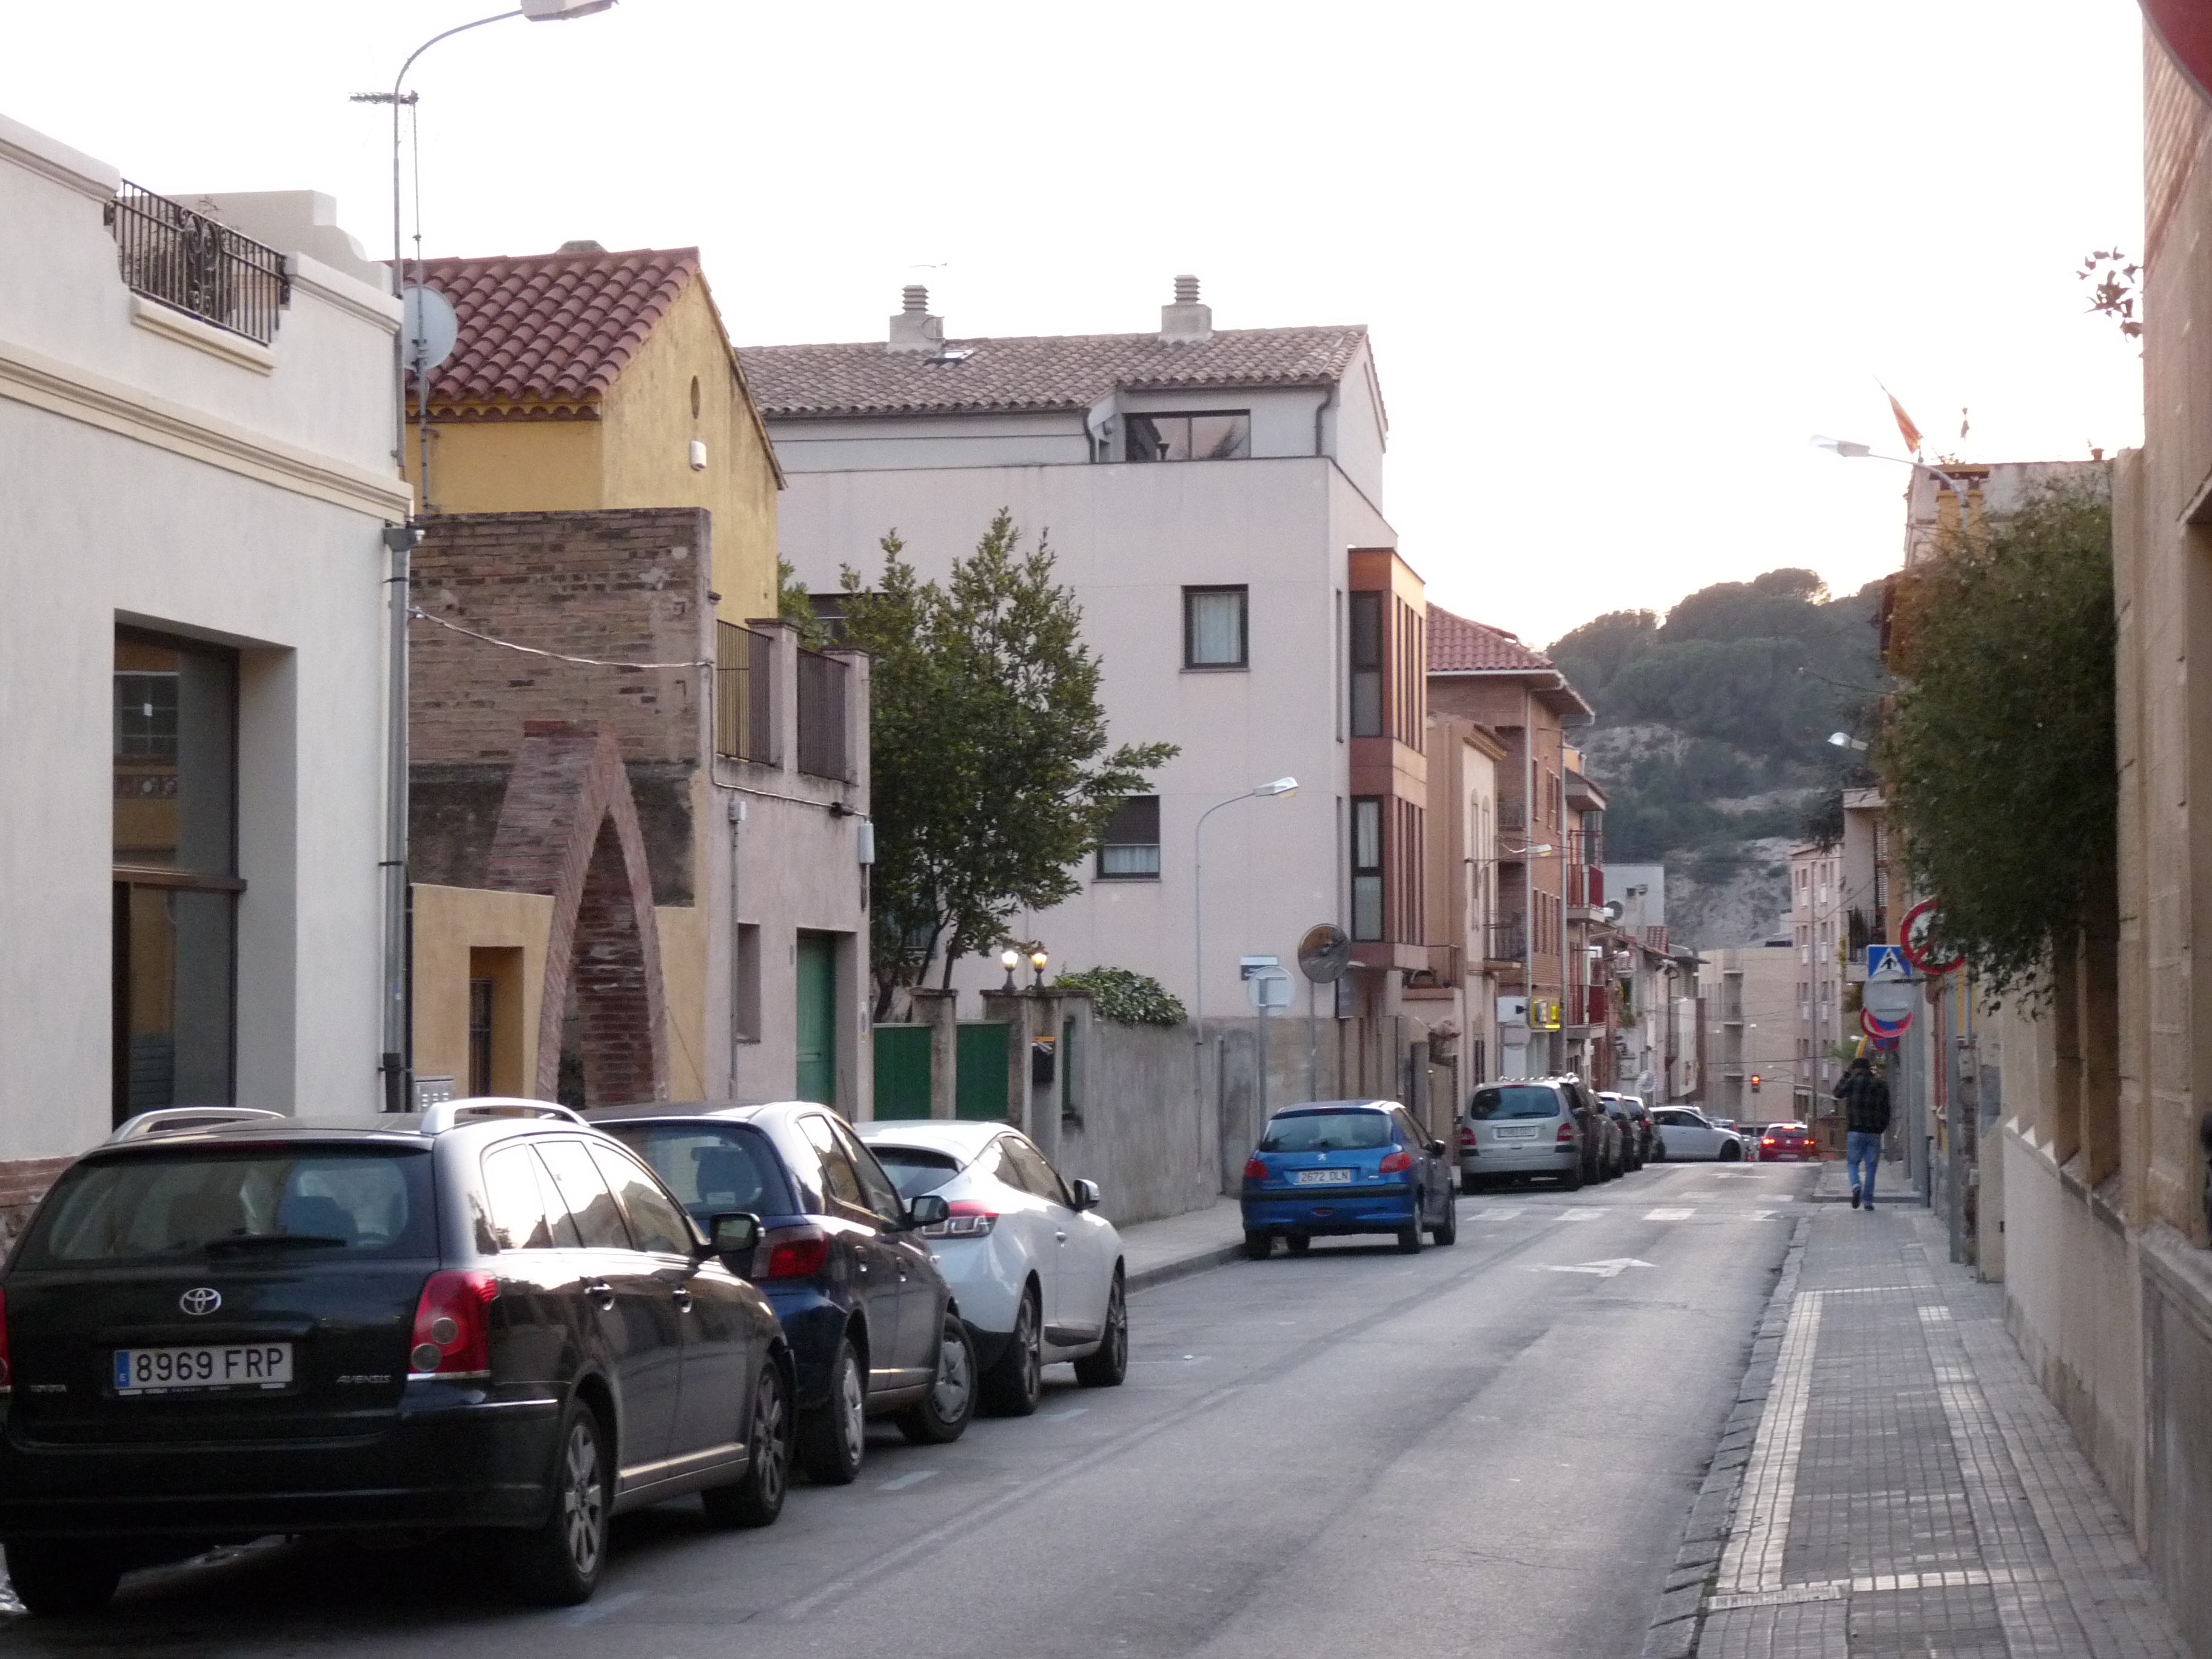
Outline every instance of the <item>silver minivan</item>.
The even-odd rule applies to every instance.
[[[1557,1178],[1564,1190],[1577,1190],[1583,1185],[1585,1170],[1583,1120],[1574,1109],[1573,1084],[1565,1079],[1504,1080],[1479,1086],[1471,1095],[1462,1127],[1460,1152],[1462,1190],[1471,1190],[1484,1182],[1504,1178],[1540,1176]]]

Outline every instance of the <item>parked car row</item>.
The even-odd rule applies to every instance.
[[[1501,1081],[1480,1087],[1473,1092],[1460,1131],[1460,1176],[1462,1190],[1472,1192],[1488,1185],[1547,1176],[1567,1191],[1616,1178],[1652,1162],[1707,1159],[1737,1161],[1747,1156],[1744,1139],[1687,1106],[1650,1107],[1634,1096],[1592,1090],[1578,1078],[1560,1076]]]
[[[958,1439],[977,1406],[1012,1415],[1036,1409],[1043,1363],[1072,1358],[1083,1384],[1119,1384],[1128,1357],[1121,1243],[1091,1182],[1064,1183],[1030,1141],[1004,1124],[849,1125],[817,1104],[649,1106],[577,1114],[543,1102],[473,1100],[375,1119],[316,1122],[249,1109],[176,1109],[141,1115],[62,1174],[0,1273],[0,1534],[15,1591],[34,1614],[85,1611],[106,1601],[124,1570],[270,1533],[387,1535],[449,1528],[496,1531],[515,1584],[537,1601],[573,1605],[596,1588],[613,1515],[694,1492],[717,1523],[757,1528],[778,1518],[793,1459],[818,1482],[851,1482],[865,1457],[866,1420],[883,1416],[918,1443]]]

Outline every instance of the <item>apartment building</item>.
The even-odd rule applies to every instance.
[[[168,199],[131,185],[107,163],[0,118],[0,553],[9,601],[0,615],[0,769],[14,782],[0,800],[0,1221],[11,1221],[59,1164],[137,1110],[201,1103],[368,1111],[380,1101],[386,527],[405,520],[409,503],[393,463],[392,343],[399,313],[377,268],[333,224],[333,204],[309,191]]]
[[[1572,1067],[1590,1073],[1594,1045],[1611,1069],[1602,1005],[1592,1022],[1589,948],[1593,876],[1599,905],[1604,903],[1601,828],[1603,797],[1571,761],[1565,728],[1592,720],[1592,711],[1554,664],[1510,634],[1429,606],[1429,701],[1438,716],[1455,716],[1493,733],[1504,753],[1494,763],[1497,792],[1490,846],[1468,855],[1485,872],[1491,899],[1481,961],[1496,989],[1497,1076],[1537,1075]]]
[[[1218,329],[1194,278],[1179,278],[1156,328],[1131,333],[1010,337],[951,335],[915,286],[875,341],[742,348],[739,356],[787,481],[778,518],[781,551],[818,600],[836,592],[848,566],[868,577],[880,567],[879,540],[895,530],[921,576],[943,580],[1004,507],[1031,540],[1046,536],[1083,611],[1085,640],[1101,660],[1110,740],[1174,742],[1180,750],[1114,820],[1075,896],[1016,924],[1060,965],[1127,967],[1159,980],[1215,1030],[1249,1016],[1240,960],[1261,956],[1292,968],[1300,937],[1318,923],[1341,925],[1354,939],[1357,966],[1337,987],[1310,993],[1331,1024],[1328,1087],[1398,1092],[1407,1043],[1425,1037],[1401,1000],[1406,980],[1431,968],[1425,933],[1427,610],[1418,572],[1401,556],[1382,508],[1386,418],[1369,337],[1362,326]],[[998,983],[995,962],[961,963],[952,983],[970,994]],[[1280,1044],[1283,1089],[1307,1087],[1304,1045]],[[1253,797],[1255,787],[1289,775],[1296,793]]]

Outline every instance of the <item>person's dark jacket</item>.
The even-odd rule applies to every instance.
[[[1870,1071],[1850,1071],[1834,1089],[1835,1097],[1844,1105],[1848,1132],[1879,1134],[1885,1133],[1891,1121],[1891,1103],[1887,1084]]]

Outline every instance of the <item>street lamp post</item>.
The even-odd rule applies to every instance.
[[[1194,930],[1195,975],[1194,984],[1194,1089],[1202,1104],[1204,1036],[1203,1021],[1204,955],[1202,943],[1203,911],[1202,833],[1206,821],[1214,812],[1245,799],[1276,797],[1293,793],[1298,786],[1296,778],[1285,776],[1216,803],[1201,812],[1194,829]]]
[[[380,1061],[386,1111],[405,1110],[408,1083],[407,860],[409,831],[408,719],[409,715],[408,632],[411,552],[421,534],[411,522],[387,529],[384,538],[392,560],[388,585],[391,638],[388,673],[387,810],[383,927],[382,1049]],[[390,93],[355,94],[353,101],[391,105],[392,112],[392,279],[394,289],[404,296],[401,110],[414,104],[417,94],[404,91],[405,77],[416,61],[432,46],[454,35],[517,15],[537,21],[566,21],[611,9],[617,0],[522,0],[518,8],[447,29],[423,42],[403,61]],[[410,345],[405,327],[395,331],[393,367],[395,393],[395,468],[404,464],[406,420],[404,380]]]

